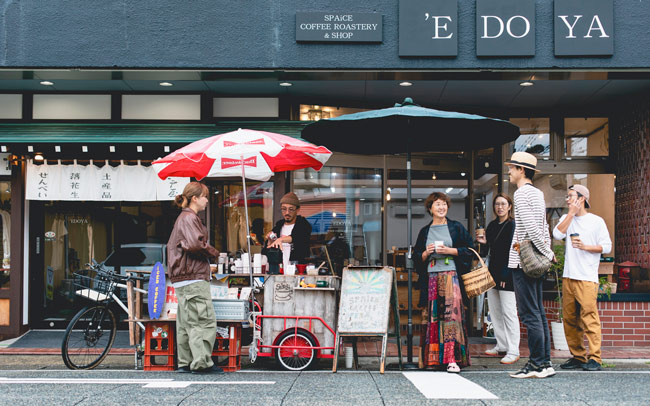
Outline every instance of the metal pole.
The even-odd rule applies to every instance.
[[[251,292],[254,290],[253,272],[250,243],[250,231],[248,211],[247,202],[247,191],[245,177],[245,173],[244,156],[241,155],[242,178],[243,186],[243,191],[245,210],[246,232],[246,236],[248,259],[248,268],[249,272]],[[251,296],[250,303],[251,311],[254,311],[253,304],[253,300]]]
[[[418,365],[413,362],[413,330],[412,307],[412,275],[413,269],[412,248],[412,218],[411,195],[411,155],[407,139],[407,225],[407,234],[408,250],[406,260],[406,266],[408,274],[408,313],[407,336],[407,362],[402,366],[406,369],[418,369]]]

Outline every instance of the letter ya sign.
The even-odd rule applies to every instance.
[[[535,0],[476,0],[476,38],[477,56],[535,56]]]
[[[613,54],[613,0],[554,0],[554,22],[555,56],[572,56],[589,55],[593,56]]]

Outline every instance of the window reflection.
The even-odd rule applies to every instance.
[[[361,264],[382,264],[381,243],[382,227],[382,174],[380,170],[336,167],[326,167],[319,172],[309,169],[294,172],[294,182],[293,189],[301,201],[301,214],[312,224],[312,253],[316,256],[322,256],[326,247],[337,273],[348,263]]]
[[[520,127],[521,134],[514,143],[514,152],[528,152],[539,156],[546,157],[550,156],[550,118],[513,118],[509,121]]]
[[[609,131],[607,118],[566,118],[564,121],[564,153],[566,157],[609,156]]]

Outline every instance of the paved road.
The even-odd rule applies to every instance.
[[[375,371],[342,371],[336,374],[326,371],[312,371],[297,373],[249,369],[240,372],[216,376],[205,376],[167,372],[146,372],[130,370],[104,369],[89,371],[0,369],[0,397],[2,405],[16,406],[21,405],[124,405],[129,404],[150,405],[297,405],[447,405],[600,405],[647,406],[650,402],[650,369],[596,372],[559,372],[555,377],[541,380],[516,380],[509,377],[505,371],[493,370],[463,372],[460,376],[439,372],[417,372],[405,373],[390,371],[382,375]]]

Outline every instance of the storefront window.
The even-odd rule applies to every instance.
[[[549,175],[536,175],[534,181],[535,186],[544,192],[547,209],[547,217],[551,230],[558,224],[560,217],[568,212],[565,198],[568,186],[579,184],[587,187],[590,191],[590,207],[589,212],[602,217],[605,221],[613,244],[615,244],[615,178],[613,174],[553,174]],[[612,258],[615,254],[613,245],[611,253],[604,255]],[[555,240],[553,245],[563,245],[564,241]]]
[[[550,118],[513,118],[509,121],[520,127],[520,131],[521,135],[515,140],[513,152],[528,152],[541,157],[550,157]]]
[[[211,238],[213,245],[221,252],[228,252],[233,253],[247,250],[246,233],[246,217],[242,182],[220,182],[211,184],[211,202],[212,208],[210,212]],[[248,209],[249,224],[251,235],[251,249],[254,252],[260,248],[264,241],[264,236],[273,228],[273,182],[246,182],[247,190],[246,194]]]
[[[566,158],[579,157],[609,156],[609,130],[607,118],[564,118],[564,154]]]
[[[321,119],[327,119],[337,117],[342,115],[355,113],[369,110],[367,109],[350,108],[344,107],[314,105],[300,104],[300,121],[318,121]]]
[[[369,169],[334,167],[327,167],[318,172],[310,169],[293,172],[293,189],[301,201],[300,215],[304,216],[312,225],[311,249],[314,256],[320,258],[326,258],[324,247],[326,247],[336,271],[339,272],[343,265],[348,263],[373,265],[382,263],[382,171],[378,169]]]
[[[11,255],[10,248],[11,232],[10,228],[11,224],[10,218],[11,208],[11,182],[7,179],[5,180],[0,180],[0,219],[2,222],[2,227],[0,227],[0,232],[2,236],[2,244],[0,247],[0,258],[2,258],[2,264],[0,268],[0,289],[10,289],[10,259]]]

